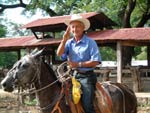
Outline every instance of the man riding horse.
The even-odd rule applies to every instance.
[[[81,101],[82,102],[85,113],[95,113],[94,106],[93,108],[93,103],[95,88],[96,83],[97,79],[96,75],[93,70],[96,66],[97,65],[101,63],[101,58],[100,54],[99,49],[95,41],[91,38],[86,35],[84,31],[89,29],[88,28],[90,27],[90,23],[88,19],[84,18],[81,15],[77,14],[73,14],[70,20],[65,20],[65,24],[69,26],[63,36],[63,38],[59,46],[57,51],[57,55],[62,57],[61,58],[64,60],[67,60],[68,58],[68,63],[70,67],[74,69],[74,73],[73,74],[77,80],[81,83],[82,94]],[[70,33],[74,34],[73,35],[73,38],[70,38]]]

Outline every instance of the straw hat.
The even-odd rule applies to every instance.
[[[84,30],[87,30],[90,26],[90,21],[88,19],[84,18],[79,14],[73,14],[71,17],[71,19],[64,20],[66,21],[64,23],[67,25],[71,25],[69,24],[73,21],[79,21],[83,23],[85,27]]]

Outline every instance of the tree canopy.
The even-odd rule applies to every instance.
[[[4,13],[6,9],[11,9],[20,7],[24,8],[23,15],[27,15],[25,14],[29,13],[32,15],[34,15],[35,14],[37,10],[41,10],[43,13],[43,15],[56,16],[65,15],[74,13],[93,12],[93,11],[98,12],[102,12],[105,14],[115,22],[119,25],[114,27],[119,28],[125,28],[138,27],[142,27],[149,26],[150,22],[149,20],[150,18],[150,0],[2,0],[0,4],[0,14]],[[135,49],[132,47],[125,47],[125,49],[123,49],[123,56],[126,55],[123,59],[125,63],[129,63],[130,62],[134,52],[133,51],[139,49]],[[105,51],[110,50],[107,48],[102,49]],[[109,52],[105,52],[105,53],[109,53],[111,50]],[[110,56],[108,55],[107,55],[105,56]]]
[[[148,21],[150,17],[150,0],[25,0],[2,0],[2,2],[0,4],[0,13],[2,13],[7,9],[12,8],[10,9],[21,7],[25,9],[24,12],[24,14],[28,12],[32,12],[30,13],[33,14],[35,13],[37,9],[41,9],[43,12],[43,14],[47,14],[50,16],[56,16],[69,14],[74,13],[88,12],[95,11],[99,11],[103,12],[109,17],[117,23],[118,23],[118,27],[143,27]]]
[[[1,24],[0,27],[0,37],[4,37],[6,34],[5,26]]]

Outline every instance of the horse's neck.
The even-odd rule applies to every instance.
[[[58,97],[60,93],[60,89],[61,90],[59,85],[56,83],[38,92],[37,93],[37,98],[39,102],[39,105],[41,108],[49,106],[52,107],[54,106],[50,104],[55,103],[54,100],[55,102]],[[41,68],[41,70],[40,75],[38,79],[39,79],[35,84],[36,90],[37,90],[49,85],[55,81],[54,77],[53,76],[55,75],[51,75],[54,73],[50,73],[50,72],[45,64],[42,63]],[[46,111],[45,113],[47,113]]]

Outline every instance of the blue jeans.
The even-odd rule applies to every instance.
[[[94,107],[93,104],[94,94],[95,96],[94,92],[95,94],[95,86],[97,79],[96,80],[96,76],[93,72],[91,75],[83,75],[85,76],[89,76],[84,78],[83,77],[81,78],[76,79],[79,80],[81,84],[82,95],[81,100],[83,107],[85,111],[85,113],[95,113]],[[78,76],[80,76],[79,74]]]

